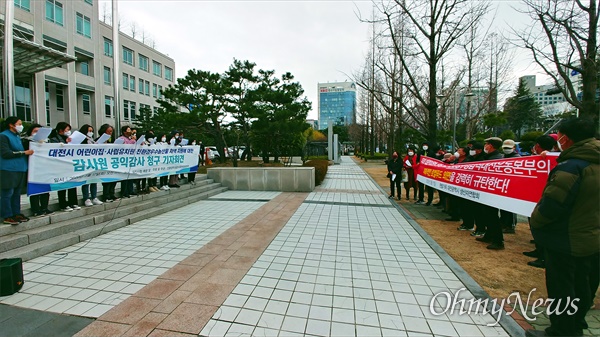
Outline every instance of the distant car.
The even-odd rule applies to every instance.
[[[220,155],[216,147],[214,146],[207,146],[205,147],[208,151],[208,158],[213,161],[216,160],[220,159]]]

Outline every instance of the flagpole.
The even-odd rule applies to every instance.
[[[4,98],[4,110],[2,116],[6,117],[16,115],[15,102],[14,72],[13,37],[14,5],[14,1],[10,0],[7,0],[5,6],[4,38],[3,53],[3,76]]]
[[[112,0],[112,17],[113,39],[113,85],[114,101],[114,105],[113,109],[115,118],[115,128],[114,132],[116,132],[117,136],[120,135],[121,121],[120,109],[121,105],[120,94],[120,87],[119,83],[120,73],[120,59],[121,51],[119,39],[119,31],[118,8],[117,0]],[[113,136],[113,140],[115,139]]]

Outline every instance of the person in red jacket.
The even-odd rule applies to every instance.
[[[416,179],[417,177],[416,173],[419,162],[418,164],[415,148],[411,146],[408,149],[408,153],[403,159],[403,165],[407,173],[408,177],[408,181],[404,183],[404,187],[406,192],[406,200],[410,200],[409,192],[412,187],[414,192],[413,191],[414,200],[417,201],[418,184]]]

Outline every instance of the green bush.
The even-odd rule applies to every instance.
[[[374,153],[374,155],[372,156],[368,154],[364,154],[363,157],[363,159],[368,160],[381,160],[388,159],[388,154],[386,153]]]
[[[328,156],[327,155],[323,155],[321,156],[309,156],[305,159],[310,160],[328,160]]]
[[[324,160],[318,159],[316,160],[310,160],[303,164],[304,167],[314,167],[315,169],[315,185],[320,185],[325,178],[328,168],[329,164],[329,160]]]

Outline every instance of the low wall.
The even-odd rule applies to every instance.
[[[232,190],[271,191],[294,192],[310,192],[314,190],[315,186],[315,171],[314,167],[281,167],[247,168],[239,168],[226,167],[222,168],[209,168],[207,171],[208,178],[213,180]]]

